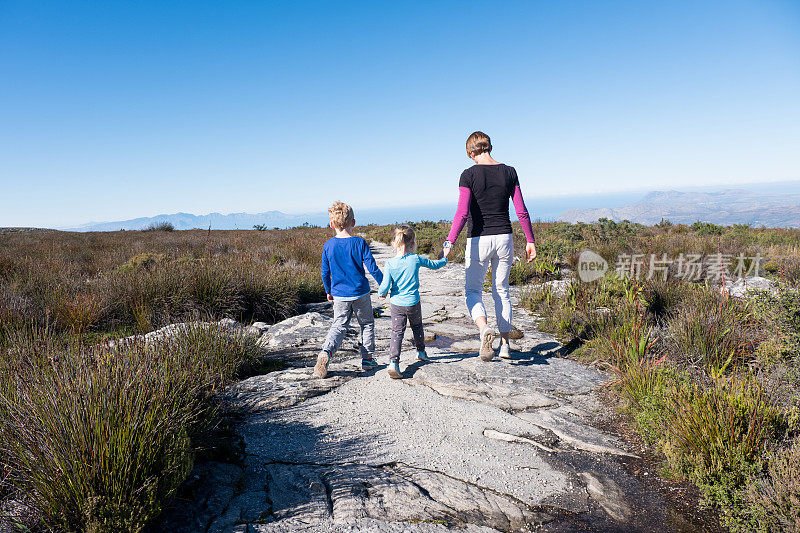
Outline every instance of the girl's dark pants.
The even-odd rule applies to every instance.
[[[414,341],[417,351],[425,351],[424,333],[422,321],[421,306],[419,302],[412,306],[401,306],[390,304],[390,308],[392,323],[392,332],[390,346],[390,361],[395,362],[399,362],[401,349],[407,322],[410,324],[414,337]]]

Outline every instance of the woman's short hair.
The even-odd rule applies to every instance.
[[[342,230],[354,224],[354,213],[352,207],[342,202],[337,201],[328,210],[329,217],[331,222],[337,230]]]
[[[480,131],[476,131],[469,136],[466,142],[466,150],[469,157],[474,157],[485,152],[489,153],[492,151],[492,147],[490,139],[488,135]]]

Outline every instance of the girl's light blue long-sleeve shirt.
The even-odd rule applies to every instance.
[[[415,254],[407,254],[400,257],[395,257],[386,261],[384,276],[377,293],[382,297],[389,293],[391,303],[400,306],[412,306],[420,301],[419,286],[419,268],[424,267],[435,270],[447,265],[447,259],[432,260]]]

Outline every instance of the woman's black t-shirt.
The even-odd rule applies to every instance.
[[[487,165],[480,165],[476,164],[463,172],[460,178],[459,187],[466,187],[470,189],[471,193],[468,224],[468,238],[484,235],[496,235],[513,233],[509,213],[509,199],[513,196],[515,188],[519,185],[518,177],[514,168],[505,164]]]

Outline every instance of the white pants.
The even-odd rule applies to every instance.
[[[492,292],[498,329],[499,333],[509,333],[511,328],[512,309],[509,292],[509,276],[513,261],[513,234],[503,234],[468,238],[465,254],[466,271],[465,276],[465,291],[467,307],[473,320],[487,316],[482,300],[484,279],[488,268],[492,266]]]

